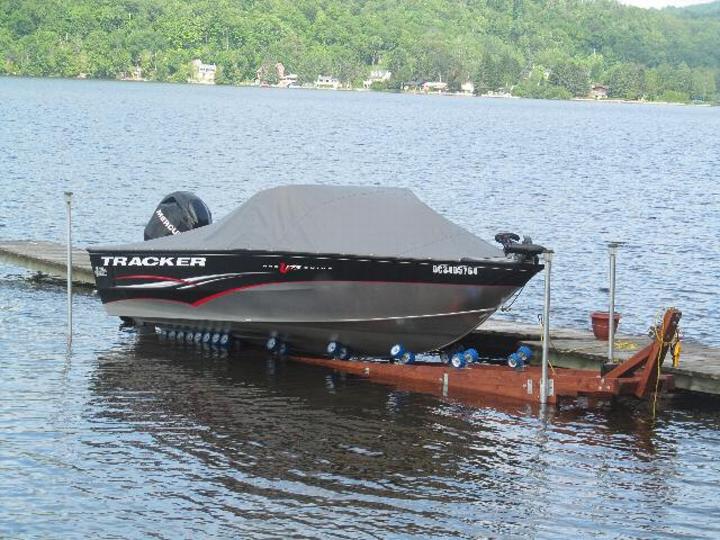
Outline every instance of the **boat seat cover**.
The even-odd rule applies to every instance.
[[[253,250],[281,252],[338,254],[423,259],[459,260],[464,259],[504,258],[502,251],[447,219],[426,205],[410,189],[383,187],[307,185],[292,185],[261,190],[224,218],[212,224],[176,235],[130,244],[110,246],[90,246],[91,251],[208,251]]]

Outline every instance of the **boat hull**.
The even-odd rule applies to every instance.
[[[420,352],[440,349],[458,340],[482,323],[508,298],[540,269],[539,265],[492,260],[479,262],[433,261],[348,257],[343,256],[253,252],[168,254],[91,252],[91,261],[96,275],[99,294],[109,314],[145,323],[231,333],[241,339],[262,340],[274,335],[299,351],[322,352],[329,341],[338,341],[359,355],[386,356],[392,344],[401,343],[409,350]]]

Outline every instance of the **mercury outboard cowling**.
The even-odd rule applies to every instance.
[[[164,197],[155,210],[144,230],[144,239],[146,240],[177,234],[213,223],[210,210],[202,200],[191,192],[183,191],[176,191]]]

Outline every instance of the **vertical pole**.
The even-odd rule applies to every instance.
[[[549,354],[550,324],[550,304],[551,294],[550,281],[552,265],[552,261],[554,252],[551,250],[546,250],[543,254],[543,261],[545,265],[545,290],[544,295],[543,328],[542,359],[541,370],[540,393],[540,404],[547,404],[548,392],[548,374]]]
[[[613,363],[614,359],[615,325],[614,319],[615,315],[615,302],[616,270],[616,263],[618,243],[612,242],[608,245],[609,249],[609,278],[610,282],[609,287],[610,292],[608,322],[609,326],[608,343],[608,361]]]
[[[67,338],[68,347],[72,344],[73,323],[72,318],[73,305],[72,270],[72,192],[64,192],[67,211],[67,266],[66,270],[67,278]]]

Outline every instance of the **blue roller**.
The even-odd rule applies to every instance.
[[[478,361],[479,357],[477,350],[473,348],[468,348],[470,349],[465,350],[463,354],[465,362],[468,364],[470,364]]]
[[[400,356],[399,361],[402,364],[413,364],[415,361],[415,355],[413,352],[407,351]]]
[[[203,333],[199,331],[198,331],[194,333],[193,338],[194,343],[197,345],[201,344],[202,341]]]
[[[529,361],[533,356],[533,352],[531,348],[525,345],[522,346],[517,349],[517,354],[523,357],[525,363],[528,363]]]
[[[185,336],[185,334],[183,330],[178,330],[176,333],[175,338],[176,336],[176,341],[180,342],[184,342]]]
[[[524,362],[522,357],[516,352],[511,354],[508,358],[507,362],[508,366],[515,369],[524,367]]]
[[[406,351],[402,344],[394,344],[390,350],[391,357],[397,359],[401,357]]]
[[[218,346],[219,342],[221,338],[221,334],[216,332],[215,334],[214,332],[211,338],[211,345],[214,346]]]
[[[463,368],[466,366],[466,362],[463,354],[461,353],[454,353],[450,359],[450,363],[453,367],[458,368]]]
[[[337,354],[337,358],[341,359],[342,360],[346,360],[350,358],[350,353],[348,348],[344,346],[341,346],[338,351]]]
[[[218,344],[221,347],[228,347],[230,343],[230,338],[229,334],[225,333],[223,333],[220,337]]]
[[[276,352],[279,356],[283,356],[287,355],[289,351],[289,346],[285,343],[281,343],[277,348]]]
[[[446,351],[441,351],[439,357],[440,355],[440,359],[443,364],[450,364],[451,356],[451,354]]]
[[[185,337],[185,341],[188,345],[189,344],[193,343],[194,339],[194,332],[190,331],[187,331]]]
[[[518,350],[510,355],[507,362],[510,367],[518,369],[524,367],[525,364],[530,362],[528,361],[533,357],[533,353],[529,346],[524,345],[520,347],[519,346]]]
[[[212,335],[212,333],[210,332],[204,332],[202,335],[202,341],[203,345],[209,345],[211,341]]]
[[[336,341],[330,341],[326,347],[326,351],[329,356],[334,357],[337,355],[341,347],[340,343]]]
[[[277,338],[275,337],[271,337],[267,340],[266,345],[266,350],[270,352],[274,352],[279,346],[281,341]]]
[[[176,330],[172,329],[170,331],[169,329],[167,336],[169,340],[175,340],[176,336]]]

